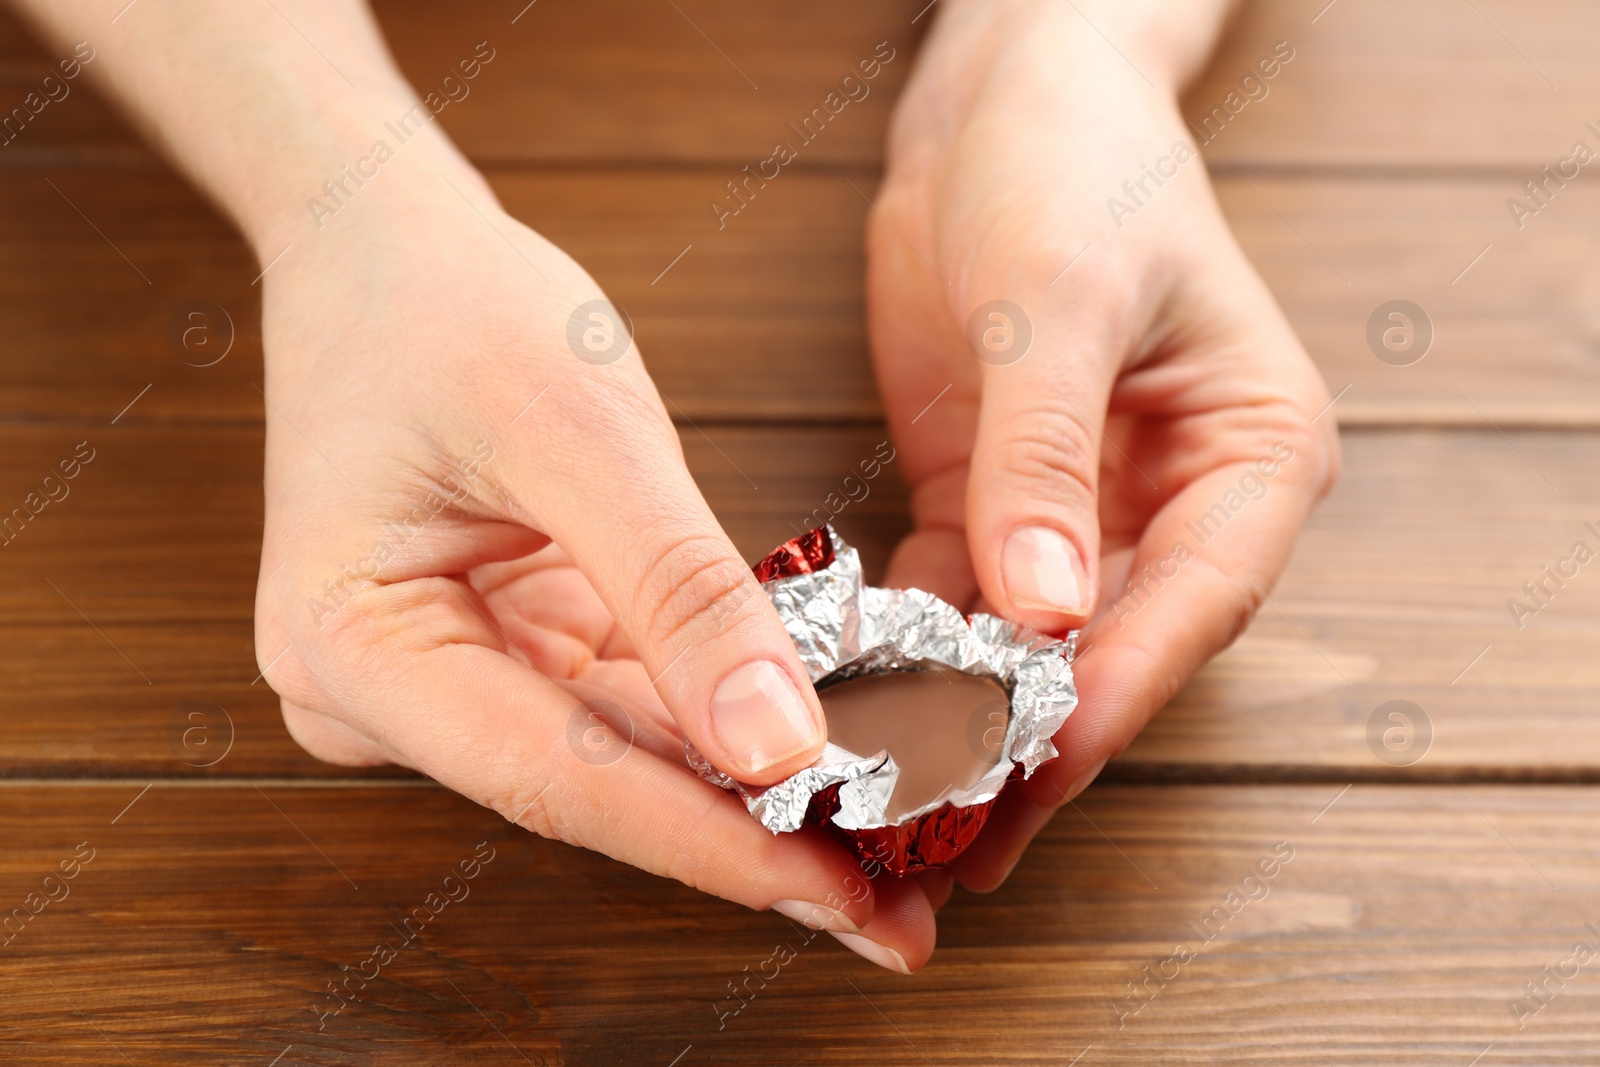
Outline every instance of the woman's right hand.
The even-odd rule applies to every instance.
[[[259,666],[280,695],[290,733],[316,757],[348,765],[394,762],[417,769],[534,832],[591,849],[728,899],[828,928],[870,959],[901,971],[921,966],[933,949],[933,907],[914,881],[875,888],[844,849],[813,830],[774,836],[750,816],[736,796],[700,780],[685,763],[684,737],[724,771],[748,783],[769,784],[812,762],[826,737],[819,703],[780,621],[688,474],[674,428],[621,321],[594,281],[563,252],[506,214],[478,175],[449,155],[405,159],[404,148],[319,225],[288,212],[257,242],[263,261],[292,246],[265,274],[266,522],[256,624]]]

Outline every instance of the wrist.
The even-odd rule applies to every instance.
[[[444,133],[429,105],[406,92],[373,94],[318,113],[296,131],[291,144],[275,156],[272,168],[246,177],[228,205],[264,266],[289,245],[307,245],[334,230],[347,230],[391,211],[405,212],[413,202],[437,200],[446,180],[474,200],[494,201],[486,183]]]
[[[972,33],[990,32],[1015,39],[1042,33],[1055,39],[1085,43],[1085,56],[1132,67],[1164,94],[1176,99],[1186,84],[1202,71],[1235,0],[945,0],[943,18],[965,23],[962,36],[970,41]]]

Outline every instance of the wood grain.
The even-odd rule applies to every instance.
[[[281,1064],[524,1063],[551,1065],[700,1063],[1066,1064],[1089,1048],[1081,1063],[1419,1064],[1459,1067],[1493,1044],[1487,1062],[1587,1063],[1600,1036],[1600,994],[1581,974],[1520,1028],[1508,1005],[1582,941],[1590,944],[1600,798],[1592,788],[1416,787],[1095,787],[1047,828],[1004,889],[985,898],[959,893],[941,913],[940,945],[929,967],[912,979],[877,971],[821,935],[812,940],[776,915],[750,913],[589,853],[533,838],[438,788],[189,788],[132,781],[88,788],[3,786],[0,902],[16,908],[84,841],[94,857],[1,951],[12,1054],[21,1062],[238,1063]],[[369,957],[375,944],[404,942],[402,920],[483,844],[494,856],[370,982],[352,978],[343,1010],[326,990]],[[762,968],[781,944],[795,956],[766,983],[752,978],[743,1010],[727,987]],[[1144,968],[1166,971],[1140,1010],[1126,983],[1145,981]],[[1181,944],[1194,958],[1165,965]]]
[[[145,623],[247,620],[252,612],[262,519],[260,476],[262,431],[255,426],[12,426],[0,426],[0,495],[7,516],[43,486],[44,477],[83,440],[90,440],[95,456],[67,483],[65,499],[49,502],[0,548],[0,613],[31,625]],[[689,427],[681,431],[692,469],[735,543],[751,562],[800,532],[860,460],[870,458],[884,435],[876,428],[850,428],[843,431],[723,427],[703,434]],[[866,499],[838,513],[841,529],[859,536],[869,567],[880,569],[903,519],[904,493],[891,466]]]
[[[438,113],[440,122],[473,159],[485,162],[663,164],[716,161],[732,170],[768,158],[777,140],[796,140],[787,123],[799,123],[886,41],[888,61],[845,108],[800,150],[805,166],[880,160],[890,104],[910,71],[915,42],[929,20],[911,23],[926,1],[901,0],[865,7],[838,0],[802,5],[745,6],[729,0],[678,0],[673,5],[626,0],[546,0],[525,9],[526,0],[443,5],[424,0],[379,0],[373,6],[402,70],[419,93],[456,94]],[[131,137],[113,111],[80,80],[62,103],[48,105],[0,155],[0,165],[30,165],[67,159],[120,166],[149,166],[151,155]],[[57,58],[8,16],[0,24],[0,97],[8,109],[37,87]],[[493,56],[462,89],[443,85],[483,42]]]
[[[916,0],[858,7],[839,0],[801,6],[743,5],[727,0],[694,0],[673,6],[638,0],[544,0],[511,24],[523,5],[514,1],[450,6],[419,0],[384,0],[375,6],[401,67],[421,92],[433,89],[483,40],[497,56],[470,85],[470,95],[444,108],[439,119],[472,158],[488,163],[606,162],[644,165],[714,161],[734,168],[760,158],[881,40],[898,49],[863,103],[851,106],[807,150],[799,166],[879,163],[890,101],[909,72],[916,38],[934,15],[912,22],[924,5]],[[1519,6],[1500,0],[1461,4],[1443,0],[1338,0],[1333,6],[1266,0],[1248,5],[1185,102],[1185,114],[1199,123],[1279,41],[1288,41],[1296,56],[1206,147],[1214,164],[1261,167],[1497,168],[1523,177],[1564,154],[1599,112],[1600,84],[1586,44],[1600,32],[1600,14],[1577,0]],[[0,165],[30,165],[67,158],[106,165],[148,165],[150,159],[105,103],[81,82],[65,102],[50,105],[0,156]],[[53,57],[8,17],[0,23],[0,100],[20,102],[48,71]]]
[[[1309,525],[1287,574],[1252,628],[1164,711],[1109,772],[1126,777],[1504,777],[1588,780],[1600,775],[1600,725],[1591,712],[1600,672],[1589,652],[1600,637],[1600,586],[1585,567],[1519,627],[1506,602],[1583,540],[1600,549],[1586,522],[1600,523],[1600,441],[1585,433],[1516,433],[1393,431],[1347,433],[1345,478]],[[63,501],[51,504],[0,553],[0,611],[13,622],[15,640],[0,641],[0,674],[18,680],[0,698],[18,712],[0,739],[0,767],[13,774],[68,773],[327,774],[299,753],[278,724],[275,702],[258,683],[249,625],[260,536],[259,431],[255,427],[108,426],[98,452]],[[689,466],[739,549],[751,561],[828,514],[826,498],[883,437],[875,428],[683,428]],[[906,525],[904,489],[892,464],[866,497],[834,516],[876,576]],[[20,502],[49,465],[82,438],[65,426],[0,428],[0,500]],[[1368,745],[1368,721],[1381,703],[1412,700],[1433,724],[1431,750],[1407,767],[1383,763]],[[207,770],[174,730],[196,709],[222,708],[240,733],[227,762]]]
[[[1600,734],[1591,727],[1600,671],[1589,651],[1600,637],[1600,587],[1583,567],[1559,588],[1543,576],[1581,540],[1599,551],[1600,489],[1593,473],[1599,443],[1589,434],[1487,432],[1346,433],[1342,483],[1314,516],[1271,600],[1236,646],[1211,663],[1133,744],[1120,761],[1124,774],[1192,775],[1203,761],[1231,773],[1341,777],[1577,776],[1587,779],[1600,751]],[[1378,757],[1368,724],[1390,700],[1410,700],[1432,727],[1432,744],[1398,753],[1399,767]],[[1523,583],[1545,581],[1548,595],[1529,599]],[[1539,611],[1516,616],[1507,604],[1515,597]]]
[[[522,3],[484,4],[468,15],[424,0],[385,0],[375,6],[403,69],[415,86],[435,85],[482,39],[501,53],[478,77],[472,96],[444,109],[439,118],[472,158],[498,162],[594,161],[668,163],[716,160],[737,168],[769,157],[776,141],[796,141],[787,124],[800,122],[885,42],[885,64],[866,85],[866,97],[845,107],[810,143],[796,146],[809,166],[879,160],[891,102],[911,70],[915,42],[930,20],[911,23],[927,0],[902,0],[866,6],[836,0],[813,4],[748,6],[727,0],[681,0],[664,5],[625,0],[543,3],[510,25]]]
[[[1600,188],[1573,186],[1518,232],[1503,204],[1514,188],[1503,179],[1421,180],[1229,176],[1218,180],[1218,194],[1237,234],[1335,391],[1350,387],[1336,410],[1345,425],[1599,425],[1600,277],[1587,237],[1600,225]],[[647,364],[678,417],[695,422],[782,419],[871,420],[880,414],[865,338],[861,231],[869,176],[786,174],[719,232],[705,206],[719,179],[712,169],[648,174],[584,170],[558,173],[493,172],[494,185],[509,208],[577,257],[632,317]],[[34,419],[69,414],[108,421],[150,385],[123,421],[260,418],[259,266],[196,195],[162,174],[0,173],[0,292],[9,293],[8,344],[0,355],[0,412]],[[1368,322],[1381,305],[1397,298],[1419,304],[1432,328],[1432,349],[1413,366],[1381,362],[1368,343]],[[211,365],[230,333],[235,340],[226,357]]]
[[[1249,4],[1226,35],[1205,76],[1188,92],[1183,111],[1193,122],[1222,104],[1278,41],[1287,41],[1296,55],[1266,87],[1266,97],[1244,105],[1205,148],[1212,163],[1255,168],[1302,167],[1461,172],[1472,168],[1503,171],[1512,187],[1567,154],[1577,138],[1600,148],[1600,143],[1583,125],[1600,118],[1600,78],[1587,47],[1600,29],[1600,11],[1578,2],[1523,5],[1497,0],[1459,4],[1444,0],[1337,0],[1332,4],[1271,0]]]
[[[1296,56],[1204,149],[1229,220],[1339,397],[1347,467],[1261,615],[1038,840],[999,893],[951,899],[931,966],[911,980],[877,971],[831,942],[584,851],[538,839],[410,773],[319,765],[291,742],[258,670],[251,615],[262,522],[259,267],[225,221],[141,146],[85,79],[0,150],[0,520],[83,444],[95,453],[57,498],[0,543],[0,981],[8,1062],[48,1064],[861,1064],[1591,1064],[1600,1007],[1586,973],[1561,979],[1577,942],[1600,947],[1592,841],[1600,831],[1599,580],[1586,565],[1518,624],[1506,604],[1582,541],[1600,548],[1600,282],[1591,247],[1600,199],[1581,176],[1519,228],[1505,202],[1600,119],[1594,5],[1493,0],[1268,0],[1247,6],[1183,107],[1197,124],[1280,39]],[[893,97],[910,71],[924,3],[749,5],[726,0],[503,0],[465,5],[383,0],[376,7],[404,71],[427,92],[482,40],[496,57],[440,117],[514,212],[577,256],[631,315],[651,370],[679,420],[688,464],[741,552],[752,561],[805,526],[882,435],[863,332],[861,233]],[[885,39],[897,58],[749,207],[719,227],[707,203]],[[894,467],[834,519],[876,576],[906,524],[904,489]],[[1436,337],[1420,363],[1393,367],[1368,347],[1368,319],[1395,298],[1419,304]],[[51,55],[0,13],[0,110],[21,101],[49,69]],[[460,899],[408,941],[401,925],[480,846],[495,850]],[[341,1009],[329,993],[383,941],[408,946]],[[744,1005],[729,985],[770,965],[779,944],[796,955]],[[1411,748],[1385,743],[1385,703],[1413,704]],[[66,883],[44,879],[76,854],[94,856]]]
[[[602,172],[492,175],[509,208],[579,258],[629,314],[658,386],[685,419],[875,419],[879,410],[866,352],[863,318],[861,230],[867,204],[843,176],[788,175],[720,233],[706,204],[721,182],[716,171],[652,175]],[[0,291],[10,295],[10,344],[0,356],[0,412],[32,418],[71,414],[108,420],[150,385],[126,420],[259,419],[261,368],[258,265],[225,225],[195,194],[163,174],[0,173]],[[816,384],[806,389],[776,387],[799,373]],[[233,347],[217,362],[230,335]]]
[[[1528,425],[1595,426],[1600,418],[1600,315],[1600,275],[1590,238],[1600,220],[1600,187],[1571,186],[1519,230],[1504,203],[1520,190],[1511,179],[1398,180],[1236,176],[1218,181],[1217,193],[1240,243],[1267,282],[1334,392],[1350,387],[1336,409],[1343,424]],[[1404,299],[1423,309],[1416,329],[1432,328],[1432,348],[1389,355],[1398,364],[1417,356],[1412,365],[1394,365],[1379,358],[1367,331],[1382,305]]]
[[[319,763],[302,752],[283,728],[277,695],[258,677],[251,622],[246,618],[224,621],[115,624],[36,623],[0,627],[0,674],[7,682],[0,706],[7,729],[0,736],[0,777],[72,777],[102,775],[351,777],[363,773]]]
[[[44,490],[44,476],[87,439],[95,455],[65,486],[0,549],[0,675],[9,683],[0,689],[0,776],[145,773],[168,775],[343,775],[306,757],[282,729],[276,698],[259,677],[251,624],[262,524],[260,427],[244,425],[170,426],[124,422],[114,426],[0,424],[0,517]],[[687,427],[682,434],[690,465],[736,544],[750,562],[827,516],[826,500],[883,439],[869,427],[842,432],[716,428],[709,437]],[[904,490],[892,465],[835,519],[879,574],[895,539],[904,528]],[[226,758],[212,763],[231,736]]]

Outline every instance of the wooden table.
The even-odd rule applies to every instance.
[[[1518,229],[1505,202],[1600,124],[1600,9],[1572,0],[1518,6],[1503,0],[1271,0],[1246,12],[1187,105],[1198,119],[1279,39],[1296,58],[1205,150],[1232,223],[1336,391],[1348,465],[1262,615],[1037,842],[1002,891],[947,905],[934,962],[909,980],[875,970],[829,941],[598,857],[528,836],[439,787],[392,770],[358,774],[312,762],[286,736],[251,649],[263,424],[256,266],[238,238],[83,86],[0,150],[0,505],[8,509],[84,441],[96,458],[0,555],[0,915],[15,914],[64,862],[76,874],[0,948],[0,1058],[8,1063],[251,1064],[1431,1064],[1594,1063],[1600,1040],[1600,714],[1600,575],[1584,570],[1519,630],[1505,603],[1600,521],[1600,179],[1585,171]],[[909,69],[925,0],[747,6],[730,0],[506,0],[468,5],[385,0],[379,11],[409,76],[431,86],[481,39],[498,57],[442,119],[514,211],[575,254],[634,316],[657,381],[680,409],[690,466],[749,558],[784,540],[882,431],[863,344],[860,186],[875,181],[889,102]],[[719,233],[705,202],[882,39],[902,58],[739,218]],[[342,1009],[327,993],[462,863],[477,856],[470,894],[441,913]],[[1380,362],[1365,342],[1369,316],[1394,298],[1420,304],[1436,331],[1431,353],[1410,367]],[[889,485],[839,519],[874,568],[905,525],[903,491]],[[197,300],[226,309],[237,336],[224,362],[196,368],[170,332]],[[20,100],[44,73],[49,56],[9,22],[0,27],[0,101]],[[1374,714],[1390,700],[1410,701],[1432,740],[1397,755],[1374,738]],[[729,990],[782,943],[797,956],[734,1015]],[[768,369],[801,363],[828,378],[829,389],[771,389]],[[1261,859],[1277,856],[1274,879],[1246,880]]]

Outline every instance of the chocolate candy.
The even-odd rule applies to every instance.
[[[754,568],[818,690],[829,723],[829,743],[816,763],[767,788],[746,786],[717,771],[690,745],[689,762],[706,779],[738,792],[753,815],[774,833],[791,832],[806,824],[823,825],[851,847],[867,867],[902,874],[949,863],[976,837],[1001,789],[1012,777],[1026,777],[1057,753],[1050,740],[1077,704],[1071,666],[1075,634],[1060,641],[990,615],[965,615],[926,591],[881,589],[864,585],[857,553],[825,526],[779,547]]]

